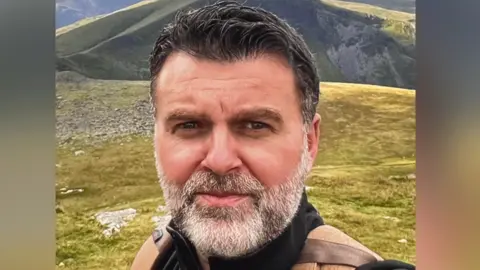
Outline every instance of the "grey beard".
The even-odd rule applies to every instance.
[[[177,185],[165,178],[159,165],[157,166],[160,182],[167,208],[171,211],[174,222],[178,227],[189,239],[203,256],[217,256],[229,258],[241,256],[254,251],[279,236],[290,223],[298,210],[304,187],[304,181],[308,174],[310,160],[305,137],[305,142],[301,160],[293,174],[282,184],[267,189],[253,176],[238,173],[220,176],[212,172],[203,171],[194,173],[183,186]],[[242,194],[247,194],[251,197],[234,207],[209,207],[196,203],[196,194],[204,192],[224,192]]]

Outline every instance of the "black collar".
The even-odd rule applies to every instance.
[[[305,191],[302,196],[302,200],[296,215],[290,224],[280,236],[261,249],[253,253],[246,256],[234,259],[214,258],[209,258],[210,269],[213,270],[242,270],[246,269],[253,270],[258,269],[267,270],[272,269],[276,270],[291,269],[296,262],[309,232],[315,228],[323,224],[323,220],[320,216],[315,208],[309,203]],[[182,270],[202,270],[194,246],[177,228],[173,222],[170,222],[167,229],[173,239],[176,257]]]

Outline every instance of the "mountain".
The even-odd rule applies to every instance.
[[[64,26],[69,25],[84,18],[95,17],[99,15],[110,13],[120,9],[134,4],[142,0],[56,0],[56,27],[57,29]]]
[[[302,34],[315,55],[322,81],[328,81],[362,83],[415,89],[416,72],[415,47],[415,20],[414,15],[366,5],[356,5],[364,8],[353,7],[341,1],[299,0],[243,0],[248,5],[259,6],[275,13],[286,20]],[[117,80],[148,80],[148,57],[159,32],[164,25],[172,20],[175,12],[181,9],[195,8],[217,1],[209,0],[158,0],[144,2],[103,17],[79,21],[77,25],[57,32],[56,44],[57,64],[57,71],[74,71],[91,78]]]

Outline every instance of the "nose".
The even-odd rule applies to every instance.
[[[235,147],[234,139],[227,129],[219,127],[212,132],[210,140],[208,152],[205,158],[202,162],[202,166],[206,168],[219,175],[225,175],[239,169],[241,161],[237,154]]]

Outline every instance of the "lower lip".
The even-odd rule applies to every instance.
[[[248,199],[248,196],[244,195],[237,195],[221,196],[217,196],[206,194],[199,194],[198,197],[200,201],[210,206],[235,206],[243,202]]]

